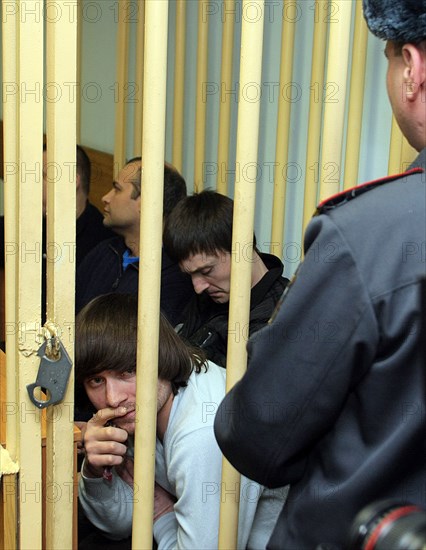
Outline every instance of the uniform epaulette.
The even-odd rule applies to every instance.
[[[414,168],[400,174],[389,176],[368,182],[358,186],[345,190],[326,199],[319,204],[314,215],[318,215],[340,206],[364,193],[373,189],[379,186],[416,173],[423,173],[424,169],[420,168]]]

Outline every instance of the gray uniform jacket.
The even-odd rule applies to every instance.
[[[377,499],[395,498],[426,506],[426,373],[421,305],[421,282],[426,276],[426,196],[425,153],[424,149],[408,173],[355,188],[323,203],[307,229],[305,239],[305,259],[287,290],[272,324],[258,332],[250,350],[251,359],[245,376],[224,399],[215,418],[215,432],[221,449],[233,465],[245,475],[269,487],[291,484],[288,498],[267,548],[292,550],[313,549],[322,542],[328,550],[344,547],[351,523],[359,510]]]

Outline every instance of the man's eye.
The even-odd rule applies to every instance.
[[[121,374],[122,377],[125,378],[129,378],[135,375],[135,370],[134,368],[130,368],[128,369],[122,373]]]
[[[100,377],[95,377],[90,379],[85,383],[91,387],[95,387],[100,385],[101,383],[102,385],[103,379]]]

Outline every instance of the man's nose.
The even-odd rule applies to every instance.
[[[203,292],[209,287],[209,283],[202,277],[199,275],[197,275],[192,277],[192,281],[194,289],[197,294],[201,294]]]
[[[111,190],[101,198],[102,203],[107,204],[110,202],[110,196],[112,192],[112,190]]]
[[[108,380],[106,383],[106,396],[107,406],[112,407],[110,408],[115,408],[126,402],[127,398],[127,394],[123,389],[123,387],[119,380]]]

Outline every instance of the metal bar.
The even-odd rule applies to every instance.
[[[365,76],[368,29],[363,16],[362,7],[362,2],[356,2],[354,38],[352,49],[352,63],[348,121],[344,175],[344,186],[346,189],[357,185],[361,137]]]
[[[143,90],[144,50],[144,30],[145,8],[145,0],[138,0],[138,18],[136,32],[136,49],[135,90],[135,100],[134,123],[133,156],[139,156],[141,151],[142,143],[143,106]]]
[[[175,53],[174,76],[174,95],[173,128],[172,161],[177,170],[181,172],[183,164],[184,125],[184,101],[185,79],[185,56],[186,34],[186,0],[176,0],[176,24]]]
[[[116,70],[116,81],[114,86],[115,92],[115,132],[114,155],[114,177],[116,177],[119,171],[125,163],[126,153],[126,94],[128,78],[128,51],[129,23],[127,19],[127,11],[129,4],[126,2],[118,2],[118,16],[117,39],[116,49],[117,53]]]
[[[83,28],[82,5],[83,0],[76,0],[77,6],[77,10],[71,13],[77,13],[77,76],[75,89],[77,94],[76,101],[76,139],[77,143],[81,143],[81,93],[82,85],[81,87],[82,75],[82,62]]]
[[[410,164],[414,161],[418,154],[418,152],[410,145],[405,136],[403,136],[401,147],[401,173],[407,170]]]
[[[17,457],[20,465],[19,484],[19,546],[22,550],[40,548],[42,543],[41,454],[41,413],[30,401],[26,386],[34,381],[39,367],[39,360],[36,354],[40,343],[39,338],[41,315],[41,268],[42,246],[42,191],[43,83],[43,0],[20,0],[18,4],[17,33],[18,49],[17,82],[20,92],[20,101],[18,105],[17,159],[18,173],[18,198],[17,211],[19,260],[17,272],[17,327],[15,344],[19,355],[16,367],[18,380],[18,403],[21,410],[21,420],[19,424],[18,449]],[[24,421],[22,421],[22,409],[26,412]]]
[[[225,90],[232,90],[232,80],[234,36],[234,19],[231,17],[224,17],[222,29],[222,47],[220,91],[218,146],[218,166],[216,186],[219,193],[226,195],[228,192],[228,170],[224,171],[227,176],[223,177],[221,167],[228,167],[229,163],[230,128],[231,124],[231,101],[230,94],[225,94],[222,98],[222,85]],[[224,13],[229,14],[235,12],[236,8],[235,0],[225,0],[224,5]]]
[[[134,515],[132,544],[134,549],[151,548],[152,540],[155,460],[157,400],[152,397],[157,395],[158,364],[158,350],[162,225],[157,222],[162,218],[163,202],[165,133],[167,52],[168,2],[164,0],[160,2],[148,2],[146,6],[146,42],[144,69],[144,81],[151,84],[144,89],[143,135],[142,140],[143,176],[151,185],[141,185],[141,228],[139,284],[138,339],[137,413],[135,436],[135,470],[134,483],[138,490],[138,497],[134,503]],[[143,423],[137,420],[142,417]]]
[[[204,97],[203,91],[207,79],[208,57],[208,19],[206,16],[204,2],[200,1],[198,5],[198,33],[197,56],[196,96],[195,131],[194,179],[194,191],[201,191],[203,188],[203,170],[205,159],[205,147],[206,117],[207,103]]]
[[[308,135],[305,174],[305,187],[303,217],[303,231],[304,231],[312,216],[316,207],[319,181],[319,166],[323,99],[324,78],[327,31],[327,20],[324,14],[328,12],[329,0],[318,0],[315,2],[314,21],[314,34],[312,52],[312,62],[310,88]]]
[[[72,360],[73,357],[73,339],[75,268],[75,250],[69,243],[75,243],[76,205],[76,103],[64,93],[54,101],[47,101],[47,165],[56,167],[54,180],[47,180],[47,319],[57,327],[57,333]],[[73,484],[73,403],[74,395],[73,376],[71,376],[63,403],[51,406],[47,412],[46,465],[46,548],[72,548],[73,502],[71,497]],[[46,64],[48,89],[51,82],[57,87],[77,80],[77,20],[67,17],[61,17],[52,22],[48,19],[46,23]],[[68,0],[58,0],[57,5],[62,11],[72,3]],[[59,490],[67,498],[54,498]],[[74,8],[72,13],[76,13],[78,0],[74,0]]]
[[[392,115],[391,135],[388,166],[388,174],[390,175],[399,173],[401,168],[401,156],[403,135],[398,125],[394,115]]]
[[[18,5],[16,0],[2,1],[2,40],[4,96],[3,103],[3,113],[4,135],[8,136],[7,140],[3,139],[4,157],[4,187],[5,229],[5,336],[7,353],[6,360],[6,402],[17,403],[17,388],[16,368],[18,361],[18,349],[16,345],[17,310],[17,274],[19,257],[18,242],[18,229],[17,220],[11,216],[11,212],[17,212],[18,202],[18,166],[17,162],[18,108],[19,93],[7,93],[8,85],[13,87],[18,85],[17,60],[18,49],[17,30],[17,21]],[[18,453],[18,433],[19,413],[7,417],[6,433],[7,447],[12,460],[16,460]]]
[[[349,47],[350,43],[351,15],[353,3],[346,0],[334,0],[330,5],[331,9],[329,17],[329,40],[327,70],[327,80],[324,92],[324,101],[325,105],[324,114],[322,152],[320,170],[320,200],[338,192],[341,178],[341,163],[345,112]]]
[[[243,327],[248,325],[249,320],[251,277],[252,271],[251,254],[253,239],[256,186],[255,180],[242,177],[236,184],[235,188],[232,247],[230,306],[229,311],[229,330],[227,360],[227,378],[226,383],[227,391],[242,377],[246,369],[247,359],[246,343],[244,338],[235,338],[230,327]],[[247,16],[242,22],[239,108],[238,113],[237,144],[236,162],[242,166],[257,162],[260,106],[260,102],[249,102],[243,91],[248,84],[260,86],[262,62],[264,6],[263,0],[253,1],[244,0],[243,9]],[[219,538],[219,549],[229,549],[236,548],[238,523],[238,503],[233,499],[221,499]],[[239,487],[240,474],[223,458],[222,467],[222,487]]]
[[[288,163],[289,133],[290,129],[291,102],[280,93],[279,96],[275,159],[273,204],[272,221],[271,242],[274,249],[279,251],[274,253],[281,257],[283,249],[283,239],[284,223],[286,200],[286,189],[285,168]],[[283,22],[282,33],[280,75],[280,79],[279,90],[283,90],[286,85],[292,81],[295,28],[295,19],[291,19],[286,17]],[[286,10],[292,6],[297,6],[292,2],[285,0],[283,9]]]

